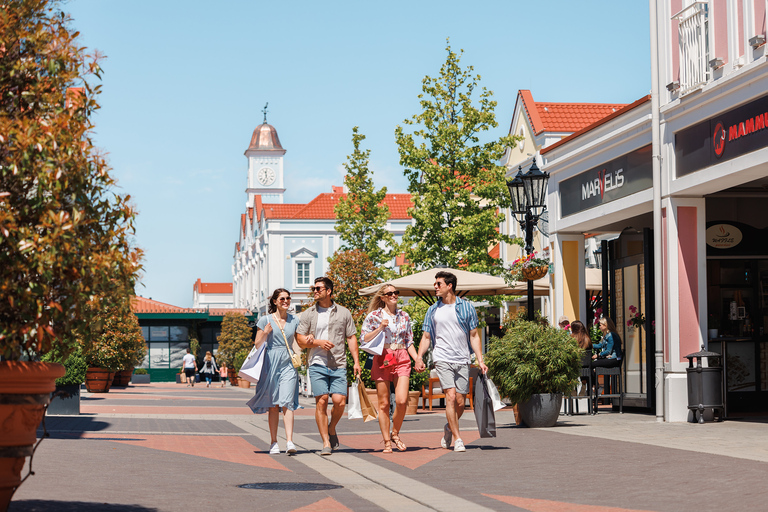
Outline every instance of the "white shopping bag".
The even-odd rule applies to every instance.
[[[495,385],[489,377],[486,382],[488,392],[493,404],[493,408],[494,412],[507,406],[501,400],[500,395]]]
[[[348,419],[361,419],[363,418],[358,389],[358,380],[352,382],[348,391],[348,400],[347,407]]]
[[[380,355],[383,353],[385,337],[382,330],[376,337],[370,341],[363,344],[360,348],[364,351],[370,354],[375,355]]]
[[[249,354],[238,373],[238,377],[254,384],[258,384],[260,378],[262,373],[267,343],[262,343],[258,349],[254,347]]]

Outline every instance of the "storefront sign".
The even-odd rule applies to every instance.
[[[717,224],[710,227],[706,230],[706,243],[711,247],[719,249],[729,249],[734,247],[742,241],[743,237],[741,230],[735,226],[728,224]]]
[[[561,216],[563,217],[619,199],[652,186],[651,146],[649,145],[622,156],[600,166],[563,181],[559,185],[560,194]]]
[[[736,109],[726,112],[675,134],[676,172],[677,177],[683,176],[715,164],[721,161],[726,161],[756,150],[768,146],[768,95]]]

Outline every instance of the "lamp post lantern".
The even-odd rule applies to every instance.
[[[534,159],[527,173],[523,174],[521,166],[513,180],[506,181],[512,201],[511,209],[513,216],[525,233],[525,253],[530,256],[533,252],[533,230],[539,219],[546,209],[546,198],[549,173],[543,172],[539,169]],[[533,280],[528,280],[528,307],[528,320],[533,320],[534,294]]]

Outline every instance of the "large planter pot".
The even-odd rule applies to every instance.
[[[131,379],[131,383],[134,384],[149,384],[150,382],[150,375],[148,374],[134,374]]]
[[[130,384],[133,371],[132,367],[131,369],[127,369],[116,372],[112,383],[110,387],[126,387]]]
[[[55,389],[55,380],[65,374],[65,366],[55,363],[43,363],[7,361],[0,363],[0,425],[2,425],[2,436],[0,436],[0,510],[6,510],[13,494],[21,482],[21,473],[26,457],[31,455],[36,439],[36,430],[43,418],[45,407],[49,402],[51,394]]]
[[[519,404],[519,413],[522,422],[529,427],[533,428],[552,427],[556,425],[562,403],[563,395],[559,393],[551,393],[549,394],[535,394],[528,400]]]
[[[250,388],[252,383],[244,379],[239,379],[239,387],[244,388]]]
[[[102,368],[91,367],[87,370],[85,383],[87,391],[94,393],[109,392],[115,373]]]
[[[64,386],[57,386],[49,404],[46,414],[50,416],[63,415],[80,415],[80,385],[66,385]]]
[[[417,414],[419,398],[422,392],[419,391],[409,391],[408,401],[406,411],[406,415],[412,415]]]

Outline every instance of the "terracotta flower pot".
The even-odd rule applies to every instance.
[[[87,369],[85,382],[87,391],[94,393],[109,392],[115,373],[102,368],[91,367]]]
[[[417,390],[418,391],[409,391],[409,395],[408,400],[406,411],[406,415],[410,415],[417,414],[419,399],[421,392]]]
[[[244,388],[250,388],[252,383],[244,379],[239,379],[239,387]]]
[[[65,374],[65,367],[56,363],[43,363],[7,361],[0,363],[0,423],[3,427],[3,434],[0,438],[0,510],[6,510],[16,488],[21,482],[21,473],[25,457],[31,455],[33,446],[36,441],[36,430],[42,419],[51,394],[55,389],[55,380]]]
[[[130,384],[133,372],[133,368],[127,369],[116,372],[113,381],[111,385],[113,387],[126,387]]]

